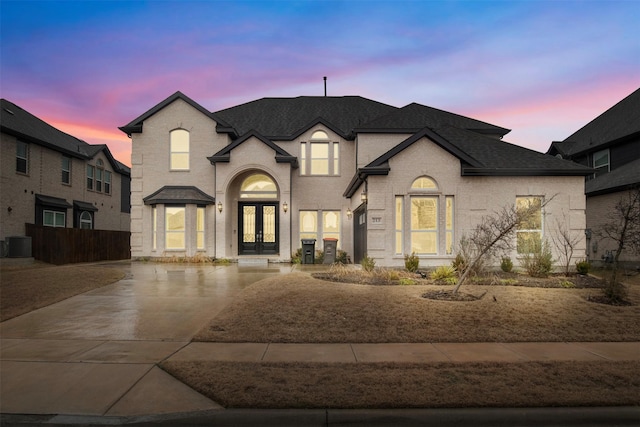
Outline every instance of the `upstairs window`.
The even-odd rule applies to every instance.
[[[593,167],[596,171],[593,177],[597,177],[610,171],[609,149],[603,150],[593,153]]]
[[[300,173],[303,175],[339,175],[340,170],[339,158],[340,160],[339,147],[339,142],[332,142],[324,131],[314,131],[309,142],[302,142],[300,156],[301,162]]]
[[[104,165],[102,160],[98,159],[97,162],[96,168],[95,185],[95,191],[102,192],[102,188],[104,169]]]
[[[170,132],[170,170],[189,170],[189,132],[183,129],[177,129]]]
[[[17,141],[16,156],[16,172],[26,174],[28,173],[29,167],[28,169],[29,164],[28,159],[29,161],[29,145],[26,143],[21,141]]]
[[[105,170],[104,173],[104,192],[107,194],[111,194],[111,177],[112,175],[110,171]]]
[[[89,190],[93,190],[94,188],[95,167],[96,166],[91,165],[87,165],[87,189]]]
[[[68,156],[63,155],[62,157],[61,168],[61,183],[66,184],[70,185],[71,183],[71,158]]]

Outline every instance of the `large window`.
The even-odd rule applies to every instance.
[[[438,254],[438,197],[424,196],[413,196],[411,199],[411,252],[418,254]]]
[[[66,227],[66,216],[65,212],[54,211],[50,210],[43,210],[43,226],[60,227]]]
[[[165,207],[165,222],[166,226],[165,241],[165,245],[166,249],[185,249],[185,206],[181,207]]]
[[[17,141],[16,156],[16,172],[27,174],[29,170],[29,145],[21,141]]]
[[[189,170],[189,132],[183,129],[177,129],[170,132],[170,170]]]
[[[71,184],[71,158],[68,156],[63,155],[62,157],[61,168],[61,182],[64,184]]]
[[[197,207],[196,216],[196,245],[198,250],[205,250],[205,207]]]
[[[329,210],[323,211],[300,211],[300,239],[316,239],[316,247],[322,248],[322,240],[328,238],[334,238],[338,240],[338,247],[341,247],[341,231],[340,211],[333,211]]]
[[[404,211],[403,207],[404,201],[404,196],[396,196],[395,199],[395,255],[403,255],[403,231]]]
[[[111,194],[112,175],[111,171],[105,170],[104,162],[100,159],[98,159],[95,166],[93,165],[87,165],[87,189],[98,192],[102,192],[106,194]]]
[[[610,171],[609,149],[605,149],[594,153],[593,156],[593,168],[596,169],[594,178]]]
[[[339,158],[339,142],[332,142],[324,131],[317,131],[313,133],[309,142],[302,142],[300,146],[301,150],[300,157],[301,161],[300,172],[303,175],[339,175],[340,171]]]
[[[540,248],[542,243],[543,228],[542,197],[536,196],[516,197],[516,208],[521,218],[516,230],[517,240],[517,253],[521,254],[534,252]]]

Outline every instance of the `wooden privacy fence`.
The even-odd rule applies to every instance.
[[[62,228],[25,224],[26,235],[32,237],[32,255],[35,259],[45,262],[58,265],[70,263],[91,262],[97,261],[130,259],[130,232],[105,230],[94,230],[71,228]]]

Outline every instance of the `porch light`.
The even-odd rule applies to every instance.
[[[220,200],[217,205],[217,208],[220,213],[222,213],[223,207],[222,203]]]
[[[284,202],[283,203],[283,211],[286,213],[288,210],[288,205],[286,201]]]
[[[361,193],[361,202],[366,204],[368,202],[368,198],[366,190]]]
[[[346,212],[347,218],[350,219],[352,218],[352,212],[349,207]]]

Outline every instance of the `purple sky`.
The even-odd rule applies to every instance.
[[[415,102],[482,120],[513,130],[504,140],[545,153],[552,140],[561,141],[640,86],[640,1],[301,1],[93,1],[45,2],[0,0],[1,30],[0,95],[54,126],[92,144],[108,144],[116,159],[130,165],[130,140],[117,129],[178,90],[213,111],[268,96],[323,95],[323,76],[328,76],[328,95],[358,95],[400,107]]]

